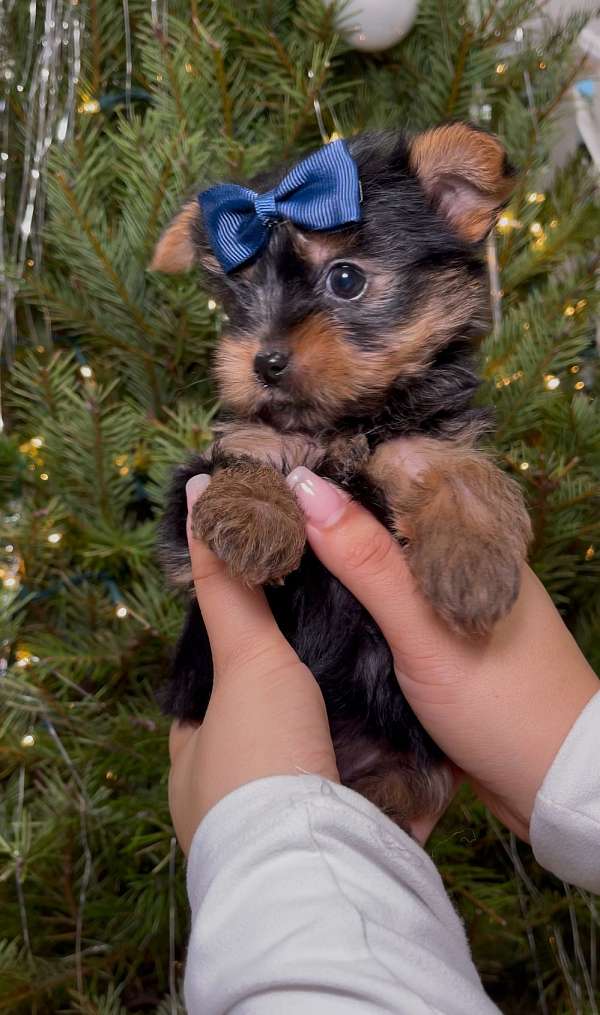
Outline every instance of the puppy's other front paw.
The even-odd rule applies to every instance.
[[[471,635],[481,635],[489,632],[498,621],[510,611],[519,593],[524,555],[512,545],[509,537],[503,542],[491,542],[481,536],[466,532],[459,536],[456,531],[433,532],[426,539],[411,543],[408,551],[410,566],[424,594],[434,608],[453,629]]]
[[[237,463],[219,471],[213,476],[207,489],[194,505],[192,513],[192,533],[203,541],[226,563],[231,574],[252,586],[281,582],[284,577],[299,566],[305,544],[304,516],[293,494],[280,473],[270,465],[249,461]]]

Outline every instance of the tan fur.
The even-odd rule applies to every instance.
[[[287,224],[295,250],[302,258],[315,267],[319,267],[336,258],[347,257],[352,248],[352,235],[345,231],[332,233],[322,232],[310,232],[304,231]]]
[[[231,575],[252,586],[281,582],[284,577],[299,566],[305,543],[304,517],[296,499],[279,472],[270,465],[246,461],[216,472],[207,489],[194,505],[192,513],[192,531],[195,537],[204,541],[226,564]]]
[[[224,334],[215,352],[214,371],[222,400],[229,407],[233,408],[242,415],[252,415],[257,409],[262,393],[262,387],[254,372],[254,359],[260,348],[259,338],[250,335],[242,339],[234,339]]]
[[[441,812],[449,802],[453,788],[452,774],[447,764],[442,762],[434,768],[425,771],[417,769],[412,755],[399,753],[384,741],[374,739],[356,728],[354,723],[337,723],[333,729],[333,741],[338,769],[342,783],[362,794],[399,825],[409,832],[411,820]]]
[[[494,137],[476,130],[466,124],[458,123],[436,127],[417,136],[412,143],[410,158],[411,167],[417,172],[426,191],[440,210],[463,237],[472,242],[481,241],[493,224],[497,212],[507,200],[513,188],[513,181],[504,172],[505,152],[500,142]]]
[[[269,464],[280,471],[286,466],[289,471],[299,465],[304,465],[313,470],[318,468],[325,455],[324,446],[316,439],[297,433],[283,434],[264,424],[243,424],[219,424],[215,430],[215,436],[220,449],[229,454],[247,456],[254,460]]]
[[[378,447],[366,469],[369,478],[383,490],[392,512],[395,533],[409,539],[407,551],[410,566],[424,594],[441,616],[455,629],[470,634],[484,634],[510,610],[518,594],[521,572],[531,534],[531,526],[518,485],[483,454],[464,442],[415,437],[400,439]]]
[[[192,238],[192,226],[198,214],[198,206],[196,201],[189,201],[164,231],[155,249],[152,261],[150,265],[150,270],[173,274],[191,270],[195,261],[195,251]]]

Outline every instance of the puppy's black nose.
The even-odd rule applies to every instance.
[[[257,353],[254,362],[254,369],[258,376],[269,385],[276,385],[287,368],[289,361],[289,357],[287,353],[278,350],[272,351],[266,351]]]

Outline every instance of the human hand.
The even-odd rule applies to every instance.
[[[495,815],[523,839],[528,839],[529,823],[537,792],[569,729],[600,685],[541,584],[529,567],[524,568],[521,593],[510,614],[486,637],[471,640],[450,630],[420,594],[401,548],[391,534],[367,511],[329,483],[300,466],[287,477],[305,512],[310,546],[323,563],[355,595],[379,625],[391,649],[400,686],[417,717],[448,756],[468,777],[477,793]]]
[[[188,513],[188,540],[196,593],[211,645],[214,671],[213,690],[203,724],[174,722],[169,741],[171,761],[169,800],[174,827],[182,849],[188,851],[197,826],[210,808],[226,795],[245,783],[265,776],[313,773],[340,782],[322,694],[309,669],[303,665],[277,626],[261,589],[250,589],[228,575],[224,564],[202,543],[191,536]],[[196,476],[187,484],[188,510],[208,484],[209,476]]]
[[[278,628],[261,589],[250,589],[228,575],[224,564],[202,543],[192,537],[188,518],[188,539],[196,594],[210,640],[214,671],[213,690],[203,724],[173,722],[169,742],[171,761],[169,801],[175,831],[184,852],[188,853],[194,832],[209,809],[230,792],[248,782],[265,776],[310,773],[340,782],[323,698],[312,673],[300,660]],[[423,845],[441,814],[424,815],[410,825],[412,834]],[[188,511],[208,484],[209,476],[199,476],[188,482]]]

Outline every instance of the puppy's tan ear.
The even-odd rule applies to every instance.
[[[149,266],[150,270],[173,274],[190,271],[198,259],[193,237],[193,230],[200,217],[200,211],[197,201],[192,200],[187,203],[166,228],[162,234],[156,246],[152,260]]]
[[[514,186],[514,172],[509,165],[504,148],[496,137],[464,123],[455,123],[437,127],[420,134],[413,140],[410,150],[410,164],[435,208],[447,219],[452,227],[463,239],[474,243],[483,240],[494,224],[497,215],[508,199]]]

